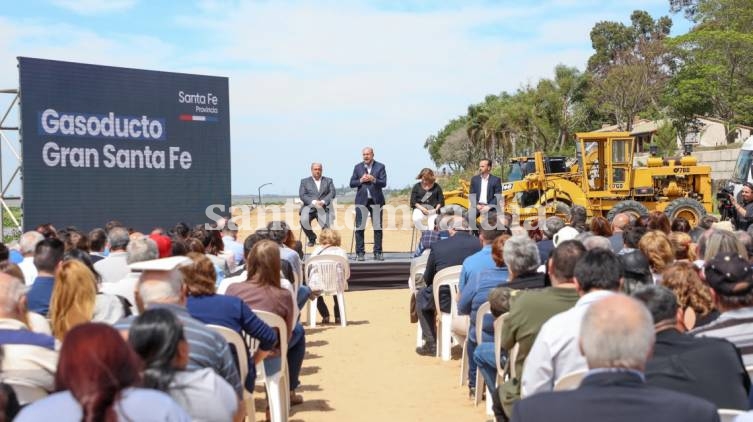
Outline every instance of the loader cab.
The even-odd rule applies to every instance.
[[[577,152],[578,168],[582,170],[582,185],[586,193],[592,193],[595,197],[623,196],[629,195],[631,185],[630,180],[633,156],[633,139],[628,132],[577,133]]]
[[[535,157],[520,157],[511,159],[509,163],[509,169],[507,181],[512,182],[522,180],[525,176],[536,172]],[[563,156],[554,156],[552,157],[543,157],[544,174],[552,174],[565,173],[569,171],[567,164],[567,158]]]
[[[536,166],[536,157],[519,157],[510,159],[508,169],[506,182],[514,182],[523,180],[527,175],[539,173]],[[563,156],[542,157],[541,162],[543,174],[547,175],[567,173],[570,169],[567,165],[567,158]],[[543,191],[537,189],[515,192],[515,202],[522,207],[532,207],[539,203]]]

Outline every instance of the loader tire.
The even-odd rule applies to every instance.
[[[620,213],[626,213],[631,215],[637,218],[648,215],[648,211],[646,207],[638,201],[632,200],[627,200],[617,203],[607,214],[607,219],[611,222],[616,215]]]
[[[700,221],[702,217],[706,215],[706,210],[700,202],[691,198],[679,198],[672,201],[665,210],[665,212],[671,221],[678,217],[683,217],[690,223],[691,227],[696,227]]]

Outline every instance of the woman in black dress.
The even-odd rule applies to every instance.
[[[417,178],[419,182],[415,184],[411,192],[410,201],[410,205],[413,210],[412,219],[415,227],[420,230],[433,230],[435,222],[440,208],[444,206],[444,198],[442,190],[439,184],[435,183],[435,176],[433,171],[428,168],[422,169]],[[423,224],[425,218],[427,223]]]

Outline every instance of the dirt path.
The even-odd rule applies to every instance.
[[[290,422],[375,421],[449,421],[456,422],[488,420],[482,403],[477,408],[467,397],[467,387],[459,387],[459,358],[445,363],[438,358],[418,356],[414,351],[416,326],[409,323],[407,312],[408,294],[406,290],[346,292],[349,325],[345,328],[331,325],[306,329],[307,343],[307,354],[304,362],[299,393],[304,396],[304,404],[293,407]],[[256,393],[257,420],[264,420],[264,406],[263,393]],[[328,306],[332,309],[332,298],[327,298]]]

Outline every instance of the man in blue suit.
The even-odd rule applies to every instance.
[[[355,232],[357,261],[365,261],[364,235],[367,213],[371,215],[374,232],[374,260],[383,261],[382,246],[382,208],[386,202],[382,190],[387,185],[387,178],[385,166],[373,159],[374,153],[372,147],[367,147],[362,150],[363,162],[355,165],[350,181],[350,188],[357,188],[355,200],[356,208],[356,222]]]
[[[628,422],[641,421],[686,422],[719,422],[719,416],[715,406],[706,400],[686,394],[663,389],[646,384],[644,372],[646,362],[652,351],[655,339],[652,316],[641,303],[627,296],[615,294],[597,301],[587,310],[582,322],[579,342],[580,348],[587,361],[589,369],[578,388],[571,391],[538,393],[522,400],[515,405],[512,415],[512,422],[556,421],[561,422]],[[536,365],[529,357],[525,365]]]
[[[499,197],[496,195],[501,194],[502,190],[501,179],[491,174],[491,170],[492,164],[491,160],[485,158],[479,161],[479,175],[472,176],[470,188],[470,205],[469,213],[474,217],[469,220],[474,222],[478,214],[485,214],[490,210],[492,206],[498,206]]]

